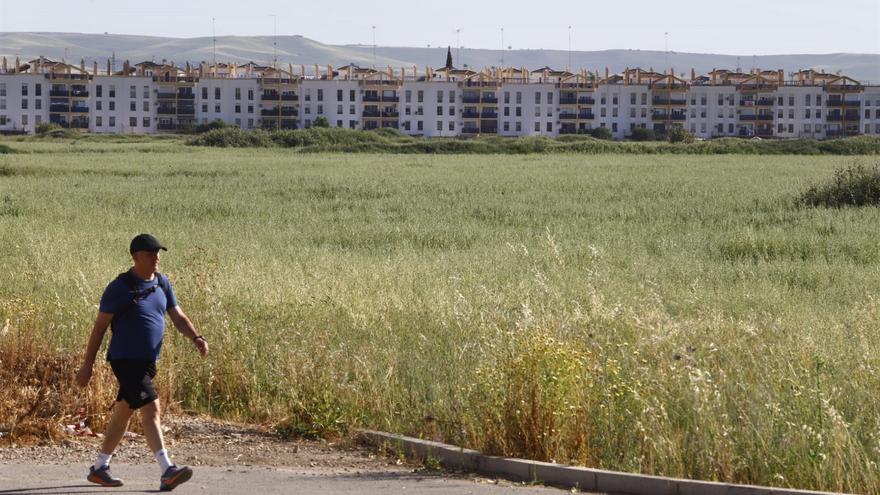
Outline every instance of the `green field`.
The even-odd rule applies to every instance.
[[[877,163],[877,157],[694,155],[455,155],[304,154],[281,149],[225,149],[192,147],[175,140],[114,142],[2,141],[21,153],[0,155],[0,324],[0,351],[17,342],[61,356],[82,352],[104,285],[128,265],[127,246],[133,234],[150,231],[170,247],[159,268],[170,276],[184,310],[211,341],[212,355],[204,361],[178,336],[166,340],[160,383],[184,409],[276,425],[283,434],[330,435],[357,426],[431,437],[495,453],[644,473],[880,494],[880,249],[880,211],[875,207],[828,210],[795,207],[798,194],[844,165]]]

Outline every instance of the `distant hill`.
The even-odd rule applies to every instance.
[[[852,53],[749,56],[686,53],[639,50],[606,50],[602,51],[572,51],[572,67],[603,71],[606,66],[614,73],[629,67],[653,68],[658,71],[668,66],[688,75],[693,67],[699,75],[715,68],[744,68],[783,69],[786,73],[808,68],[834,73],[840,72],[862,81],[880,84],[880,54],[858,54]],[[175,38],[111,34],[4,32],[0,34],[0,55],[28,59],[41,55],[51,58],[78,62],[83,57],[89,65],[95,59],[102,63],[115,54],[118,64],[127,59],[133,62],[164,59],[181,65],[187,62],[213,61],[214,53],[211,37]],[[280,63],[341,66],[350,63],[366,66],[439,66],[445,64],[446,46],[426,48],[376,46],[374,61],[372,45],[329,45],[300,36],[278,36],[277,41],[277,58]],[[217,61],[267,63],[273,60],[273,38],[269,36],[222,36],[217,38],[216,57]],[[570,55],[565,50],[530,50],[511,50],[504,53],[504,65],[534,69],[546,66],[556,69],[566,69]],[[468,49],[453,50],[454,64],[460,67],[466,65],[476,69],[501,65],[501,50]]]

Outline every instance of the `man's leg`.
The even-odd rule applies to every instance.
[[[101,448],[101,453],[111,456],[123,437],[126,430],[133,411],[125,400],[118,400],[113,407],[113,414],[105,432],[105,436]]]
[[[171,462],[163,442],[160,418],[160,407],[158,398],[150,403],[145,405],[141,409],[141,413],[144,431],[148,445],[153,452],[159,464],[161,473],[160,484],[160,491],[171,490],[190,479],[193,475],[191,468],[186,466],[178,467]]]
[[[133,411],[125,400],[119,400],[114,404],[111,419],[106,429],[100,452],[87,477],[88,481],[105,486],[112,486],[117,487],[123,485],[123,481],[115,477],[110,473],[109,466],[109,462],[112,455],[122,438],[127,428],[128,423]]]

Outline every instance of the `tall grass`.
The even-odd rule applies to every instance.
[[[186,340],[169,335],[160,365],[160,385],[170,403],[218,416],[273,424],[286,434],[329,435],[362,426],[432,437],[495,453],[661,475],[880,494],[880,407],[874,397],[880,386],[880,320],[876,208],[826,209],[798,208],[795,200],[807,186],[862,158],[697,156],[399,156],[360,154],[289,154],[277,149],[217,149],[158,143],[152,153],[135,153],[122,143],[95,143],[73,155],[65,143],[15,142],[23,153],[0,156],[1,233],[0,326],[10,321],[0,341],[0,361],[21,348],[15,341],[33,339],[33,349],[19,352],[77,363],[104,285],[127,264],[126,245],[134,233],[151,231],[170,246],[160,269],[169,275],[184,309],[211,341],[213,354],[203,362]],[[61,386],[43,393],[62,395],[58,408],[42,415],[47,426],[76,404],[76,390]],[[94,414],[111,387],[106,374],[92,384],[88,406]],[[0,409],[0,424],[17,420],[6,407]],[[16,411],[27,411],[30,391],[17,400]]]

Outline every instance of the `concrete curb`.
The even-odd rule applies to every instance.
[[[477,451],[446,444],[377,431],[359,430],[358,435],[363,442],[378,447],[384,447],[411,458],[423,461],[430,457],[440,462],[443,467],[486,474],[521,481],[536,481],[555,486],[575,487],[581,490],[636,495],[832,495],[825,492],[701,481],[653,476],[555,464],[543,462],[484,455]]]

